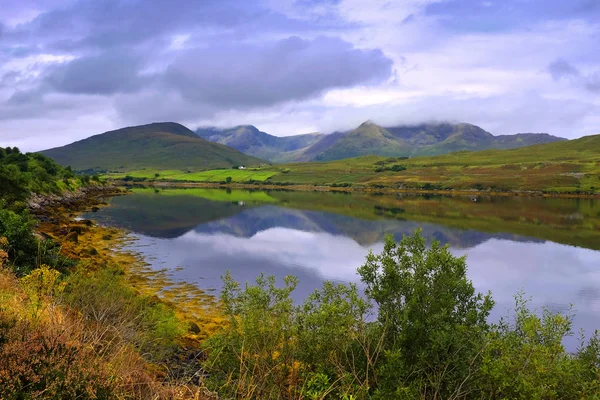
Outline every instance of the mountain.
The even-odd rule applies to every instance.
[[[382,127],[368,120],[355,129],[344,132],[336,132],[327,135],[319,134],[300,135],[284,137],[276,137],[260,131],[250,124],[229,129],[203,128],[196,131],[198,135],[208,140],[227,145],[247,154],[277,162],[328,161],[367,155],[371,154],[390,157],[431,156],[464,150],[509,149],[559,141],[564,139],[547,134],[521,133],[514,135],[495,136],[479,127],[468,123],[437,123],[388,127]]]
[[[220,168],[227,168],[237,165],[257,165],[264,162],[259,159],[245,154],[224,145],[211,142],[198,137],[195,133],[184,126],[173,122],[165,122],[124,128],[99,134],[65,146],[42,151],[43,154],[53,159],[60,164],[69,165],[77,170],[92,170],[96,171],[119,170],[123,171],[147,168],[163,169],[196,170]]]
[[[195,133],[204,139],[234,148],[246,154],[276,162],[291,161],[285,154],[310,146],[326,135],[316,133],[297,135],[286,137],[279,137],[268,134],[259,130],[255,127],[251,125],[243,125],[228,129],[208,128],[198,128]]]
[[[322,140],[306,149],[297,156],[297,161],[329,161],[372,154],[383,156],[404,157],[439,155],[457,151],[473,151],[491,149],[508,149],[558,141],[565,139],[545,134],[524,134],[495,136],[479,127],[474,125],[465,123],[453,124],[447,123],[389,127],[385,128],[368,121],[351,131],[342,133],[335,133],[329,141]]]

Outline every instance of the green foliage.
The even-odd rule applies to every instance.
[[[381,398],[402,397],[409,398],[417,394],[425,398],[449,398],[462,393],[462,387],[471,374],[488,330],[486,319],[493,305],[492,296],[476,293],[472,283],[467,279],[465,258],[454,257],[447,248],[434,241],[429,248],[417,230],[414,236],[403,238],[397,245],[391,237],[387,237],[382,255],[368,254],[366,263],[357,270],[366,286],[365,293],[378,304],[378,319],[385,339],[384,344],[385,356],[380,368],[382,379],[377,393]]]
[[[61,167],[49,158],[37,153],[32,153],[22,154],[17,148],[0,149],[0,183],[0,205],[3,201],[3,207],[18,211],[25,209],[25,202],[32,193],[42,194],[53,193],[58,193],[62,190],[58,183],[63,179],[68,179],[72,177],[72,171]]]
[[[205,366],[211,374],[207,384],[221,393],[238,398],[298,398],[302,393],[310,398],[322,398],[327,394],[360,392],[360,384],[352,374],[354,368],[363,368],[357,364],[365,358],[358,357],[365,352],[353,346],[365,325],[364,318],[369,306],[360,296],[355,286],[335,285],[327,281],[321,291],[317,290],[300,306],[294,306],[290,296],[298,281],[293,277],[286,277],[282,288],[276,286],[275,278],[260,276],[254,286],[248,285],[243,289],[227,274],[224,278],[224,288],[221,296],[229,323],[226,329],[208,340],[209,357]],[[333,380],[340,372],[343,379]],[[356,351],[357,357],[352,357],[352,351]]]
[[[43,264],[49,265],[59,269],[63,269],[71,265],[72,262],[59,254],[58,249],[53,241],[49,240],[39,240],[34,234],[34,221],[26,210],[19,213],[2,208],[0,203],[0,237],[4,237],[9,241],[6,249],[10,261],[10,265],[17,275],[23,275],[35,268]]]
[[[600,393],[598,362],[600,354],[596,335],[587,346],[583,344],[577,356],[573,357],[564,350],[563,341],[566,337],[572,335],[571,326],[572,316],[552,313],[545,308],[540,316],[528,309],[527,303],[522,294],[517,294],[513,320],[502,319],[490,334],[483,355],[483,360],[478,376],[478,386],[485,398],[494,399],[561,399],[580,398],[584,394],[589,395],[593,393]]]
[[[279,398],[286,393],[286,382],[294,367],[294,345],[293,340],[295,327],[293,322],[294,312],[293,302],[289,296],[296,286],[297,282],[295,278],[289,276],[284,279],[285,287],[276,288],[274,277],[258,277],[255,286],[246,285],[245,291],[227,274],[223,279],[224,285],[221,297],[224,305],[224,310],[229,322],[229,327],[221,334],[209,339],[207,346],[212,349],[207,363],[211,368],[211,375],[209,385],[231,395],[259,398]]]
[[[284,287],[277,287],[274,277],[259,277],[255,286],[248,285],[243,289],[227,274],[224,279],[223,302],[229,325],[221,332],[208,340],[209,357],[204,366],[208,374],[207,385],[227,398],[330,399],[567,399],[583,398],[597,399],[600,392],[600,338],[597,332],[587,343],[583,339],[577,354],[569,354],[561,343],[571,332],[571,316],[544,310],[541,316],[528,308],[521,295],[517,299],[513,321],[503,320],[491,326],[486,321],[493,304],[490,295],[477,294],[467,277],[464,257],[456,257],[435,241],[428,246],[418,231],[414,236],[403,238],[398,244],[388,237],[381,255],[370,254],[359,272],[365,285],[366,300],[353,285],[338,285],[327,282],[301,305],[294,306],[290,297],[297,283],[296,278],[286,277]],[[369,322],[368,316],[371,309],[368,298],[377,304],[378,320]]]
[[[9,258],[16,271],[23,273],[33,268],[37,265],[37,259],[39,247],[39,243],[33,233],[33,221],[26,210],[19,214],[12,211],[0,208],[0,237],[5,237],[8,241],[8,246],[7,250]]]

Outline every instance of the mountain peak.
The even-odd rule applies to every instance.
[[[70,165],[77,170],[93,170],[97,171],[118,170],[132,170],[150,167],[160,169],[190,169],[195,170],[231,167],[233,165],[258,165],[263,161],[244,154],[236,150],[204,140],[183,125],[172,122],[159,122],[138,126],[132,126],[96,135],[62,147],[46,150],[41,152],[63,165]]]
[[[378,126],[377,125],[374,121],[373,121],[369,119],[369,120],[364,121],[359,127]]]

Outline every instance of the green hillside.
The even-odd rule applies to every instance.
[[[561,141],[509,150],[462,151],[439,156],[403,158],[393,157],[368,156],[324,162],[314,162],[294,163],[250,169],[229,174],[233,183],[251,183],[257,185],[288,185],[350,187],[359,189],[372,188],[435,190],[451,190],[531,191],[558,194],[600,193],[600,134],[569,141]],[[218,171],[206,171],[200,174],[185,174],[174,171],[164,171],[157,179],[153,171],[142,170],[128,173],[140,179],[151,180],[201,182],[224,182],[223,174]],[[107,178],[122,179],[124,174],[107,174]]]
[[[243,154],[236,150],[220,144],[210,142],[198,137],[194,132],[179,124],[167,122],[125,128],[100,134],[62,147],[46,150],[42,153],[63,165],[68,165],[77,170],[112,171],[126,171],[146,168],[188,170],[194,171],[219,168],[228,168],[235,165],[258,165],[264,162],[254,157]]]
[[[299,163],[280,166],[281,173],[270,178],[270,181],[283,181],[295,184],[340,184],[344,183],[378,187],[436,189],[471,189],[509,191],[513,190],[528,191],[544,191],[556,193],[596,193],[600,191],[600,134],[569,141],[562,141],[508,150],[489,150],[473,152],[462,151],[434,157],[416,157],[408,159],[388,158],[372,156],[326,162]]]
[[[296,151],[307,147],[315,143],[325,135],[316,133],[279,137],[260,131],[255,127],[251,125],[243,125],[228,129],[206,128],[198,128],[195,133],[201,137],[212,142],[220,143],[238,150],[246,154],[276,162],[293,161],[295,157],[289,156]]]
[[[200,128],[195,132],[207,140],[227,145],[247,154],[278,163],[314,161],[329,161],[368,155],[375,155],[393,157],[406,157],[438,155],[464,150],[508,149],[565,140],[548,134],[521,133],[514,135],[495,136],[475,125],[463,123],[456,124],[444,123],[437,123],[383,127],[368,120],[355,129],[344,132],[336,132],[328,135],[312,134],[278,137],[267,134],[250,125],[239,126],[230,129]]]

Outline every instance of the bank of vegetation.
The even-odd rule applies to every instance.
[[[280,285],[271,277],[259,277],[255,284],[240,285],[225,273],[221,304],[193,312],[178,309],[178,301],[160,298],[148,290],[144,278],[132,276],[128,265],[136,262],[135,257],[114,251],[114,240],[121,234],[116,230],[94,226],[91,221],[72,219],[76,212],[97,203],[96,195],[111,192],[90,178],[80,178],[42,156],[0,150],[0,181],[12,183],[1,193],[0,238],[0,398],[101,399],[214,398],[269,399],[597,399],[600,392],[600,338],[590,333],[573,353],[566,350],[562,342],[571,332],[572,314],[530,311],[525,295],[517,295],[514,310],[503,320],[492,325],[487,318],[494,304],[491,294],[478,293],[466,276],[466,259],[454,257],[447,248],[428,242],[417,233],[397,243],[388,237],[382,254],[370,254],[358,272],[365,288],[327,282],[299,305],[291,301],[297,278],[289,277]],[[31,214],[31,199],[53,194],[54,201]]]
[[[126,398],[153,399],[192,398],[199,395],[199,387],[192,382],[200,356],[195,335],[167,302],[141,289],[144,281],[128,275],[129,266],[137,262],[133,255],[115,252],[114,247],[120,234],[117,230],[93,226],[91,221],[73,219],[78,213],[98,204],[101,197],[114,194],[115,190],[102,184],[95,177],[75,176],[71,171],[38,154],[23,154],[16,148],[0,149],[0,399],[105,399]]]

